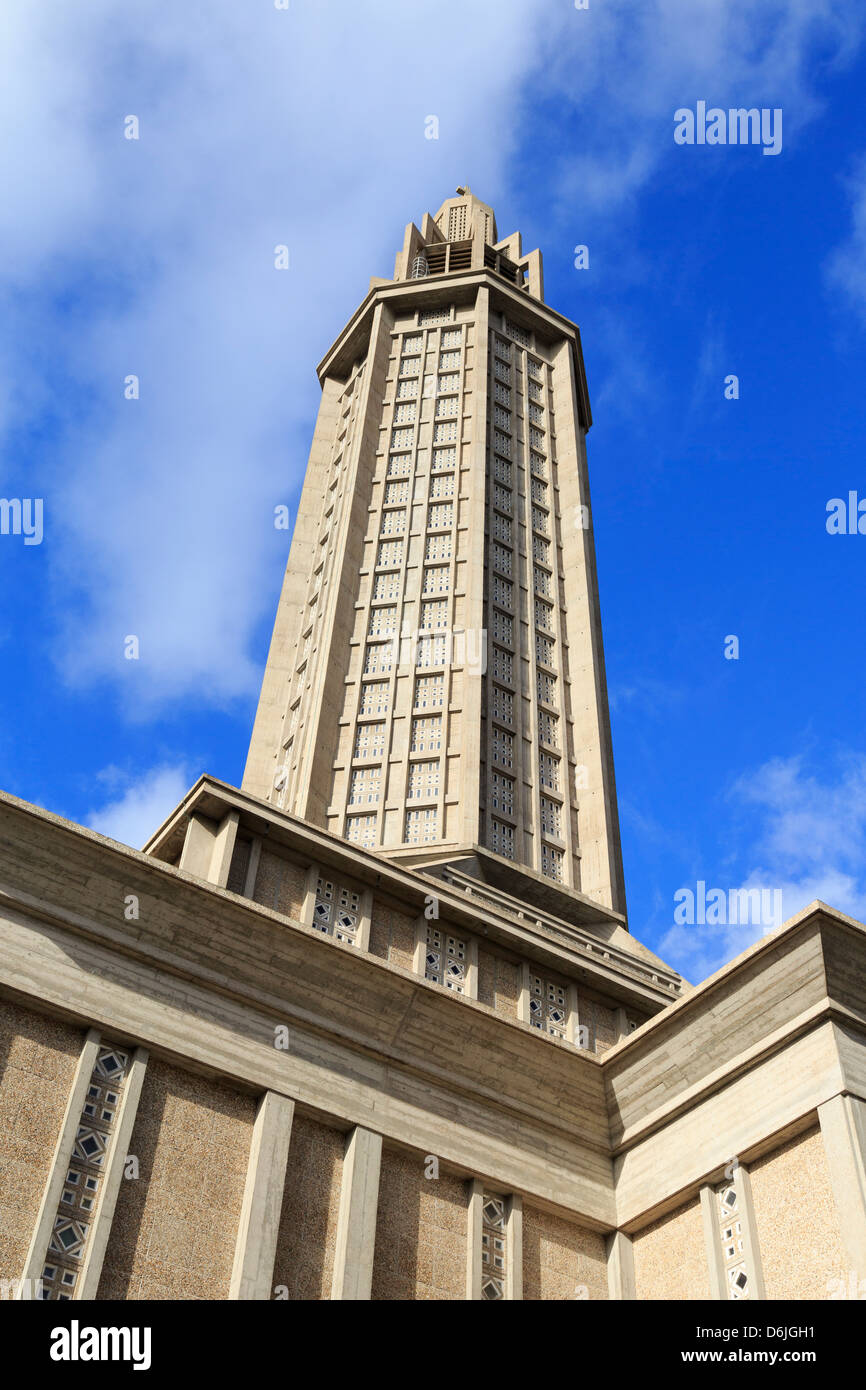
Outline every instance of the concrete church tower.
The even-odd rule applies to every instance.
[[[578,329],[544,302],[541,252],[523,253],[519,231],[499,240],[494,212],[464,188],[407,232],[390,281],[378,279],[320,365],[321,403],[243,783],[244,790],[361,846],[426,867],[455,865],[515,895],[553,901],[548,883],[624,914],[624,893],[585,449],[591,418]]]
[[[500,239],[492,209],[464,190],[408,231],[391,280],[377,280],[320,367],[322,399],[242,789],[203,773],[140,852],[0,792],[0,1296],[81,1302],[190,1300],[709,1301],[858,1297],[866,1286],[866,927],[817,902],[693,988],[626,929],[584,442],[590,419],[578,329],[544,303],[540,253],[523,254],[519,233]]]

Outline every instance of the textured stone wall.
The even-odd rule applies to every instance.
[[[465,1300],[468,1227],[468,1183],[444,1172],[437,1178],[426,1178],[423,1154],[408,1154],[385,1148],[382,1157],[372,1292],[373,1300]]]
[[[3,1150],[0,1165],[0,1279],[20,1278],[49,1173],[53,1155],[84,1040],[84,1032],[2,1000],[0,1004],[0,1141]]]
[[[634,1251],[636,1295],[639,1300],[708,1300],[710,1296],[709,1276],[699,1199],[695,1198],[634,1236]]]
[[[228,890],[243,895],[251,854],[252,842],[247,839],[238,839],[232,857],[226,886]]]
[[[409,970],[413,968],[415,941],[415,919],[407,914],[394,910],[375,898],[372,906],[370,951],[391,963]]]
[[[274,1269],[273,1284],[279,1298],[293,1300],[327,1300],[330,1296],[346,1134],[297,1113],[293,1123]]]
[[[150,1059],[129,1150],[139,1160],[140,1178],[122,1181],[98,1293],[99,1299],[227,1299],[256,1107],[255,1099],[211,1080]]]
[[[823,1142],[818,1128],[797,1137],[749,1167],[758,1238],[767,1299],[825,1299],[838,1286],[831,1281],[841,1279],[848,1288],[847,1260],[841,1242],[837,1211],[831,1189]]]
[[[307,870],[287,859],[270,851],[263,850],[260,859],[253,896],[253,900],[275,911],[296,919],[301,915],[306,889]]]
[[[607,1268],[604,1239],[601,1235],[560,1217],[524,1205],[523,1226],[523,1300],[545,1300],[556,1301],[580,1299],[599,1300],[608,1298]]]
[[[614,1011],[593,996],[580,991],[578,997],[578,1014],[580,1023],[589,1029],[589,1049],[601,1055],[615,1045],[618,1040]]]
[[[520,965],[481,948],[478,954],[478,999],[494,1008],[505,1016],[516,1019],[518,1015],[518,1007],[520,992]]]

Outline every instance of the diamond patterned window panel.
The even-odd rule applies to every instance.
[[[460,348],[462,344],[462,331],[460,328],[443,331],[441,335],[441,349],[449,349]]]
[[[354,752],[355,759],[383,758],[385,749],[385,732],[386,726],[384,722],[359,724],[357,728]]]
[[[428,631],[446,628],[448,624],[448,602],[444,599],[435,599],[433,600],[423,600],[421,607],[421,630]]]
[[[538,699],[550,705],[556,706],[557,701],[557,683],[556,678],[538,670],[536,676],[536,686]]]
[[[514,827],[503,822],[492,816],[489,821],[488,836],[489,847],[495,852],[509,859],[514,859],[514,840],[515,836]]]
[[[394,510],[387,510],[382,514],[381,523],[381,534],[384,536],[392,534],[404,534],[406,527],[406,510],[402,508]]]
[[[433,472],[449,470],[456,467],[456,447],[445,447],[433,450],[433,457],[432,466]]]
[[[417,644],[416,655],[416,668],[421,669],[442,666],[446,664],[447,649],[446,636],[427,634],[420,637]]]
[[[493,771],[491,775],[491,781],[490,802],[492,810],[497,811],[510,816],[514,814],[514,793],[515,783],[514,779]]]
[[[427,843],[436,839],[438,835],[438,810],[434,807],[406,811],[404,838],[406,843]]]
[[[528,348],[530,345],[529,333],[521,327],[509,321],[506,325],[506,329],[510,337],[520,345]]]
[[[398,481],[386,483],[384,499],[385,505],[392,505],[406,503],[409,499],[409,484],[408,479]]]
[[[534,588],[536,593],[546,597],[552,597],[552,577],[548,572],[536,566],[534,569]]]
[[[492,683],[491,694],[491,713],[493,718],[510,725],[514,725],[514,698],[512,692]]]
[[[439,930],[432,925],[428,925],[426,935],[425,968],[425,978],[446,987],[458,993],[466,993],[468,963],[466,942]]]
[[[483,1194],[482,1201],[481,1262],[482,1266],[481,1293],[482,1300],[497,1301],[505,1299],[505,1284],[507,1272],[507,1241],[505,1200],[489,1194]]]
[[[376,644],[370,644],[365,648],[364,674],[374,674],[391,672],[393,656],[393,643],[387,641]]]
[[[536,599],[534,605],[534,609],[535,625],[546,632],[553,633],[553,607]]]
[[[410,762],[409,769],[407,799],[434,799],[438,796],[440,780],[440,765],[439,760]]]
[[[557,717],[539,709],[538,715],[539,740],[553,749],[559,749],[559,742],[558,721]]]
[[[452,535],[435,534],[426,536],[424,561],[432,561],[450,559],[452,554]]]
[[[553,847],[542,841],[541,850],[541,870],[544,875],[558,882],[563,882],[563,875],[564,855],[562,851]]]
[[[393,634],[396,630],[397,622],[397,609],[395,605],[386,607],[378,607],[371,609],[370,614],[368,632],[368,637],[375,637]]]
[[[131,1053],[110,1044],[100,1046],[85,1097],[71,1157],[60,1199],[42,1275],[42,1299],[50,1301],[71,1301],[74,1297],[89,1239],[95,1210],[124,1088],[131,1064]]]
[[[492,582],[492,598],[494,603],[499,605],[504,608],[513,609],[513,584],[509,581],[494,575]]]
[[[496,357],[494,361],[494,369],[496,378],[501,382],[510,385],[511,381],[511,368]]]
[[[361,805],[378,803],[380,794],[381,767],[376,766],[368,768],[359,768],[352,771],[349,793],[348,805],[355,807]]]
[[[417,677],[415,687],[415,701],[414,708],[418,709],[435,708],[442,708],[444,704],[444,677],[442,673],[434,675]]]
[[[360,921],[360,894],[351,890],[344,885],[329,880],[320,875],[317,879],[313,921],[314,928],[341,941],[356,945]]]
[[[750,1298],[749,1276],[747,1266],[740,1199],[736,1186],[733,1182],[725,1182],[716,1191],[721,1244],[727,1287],[728,1300],[746,1300]]]
[[[455,419],[450,421],[441,421],[434,425],[433,439],[433,443],[437,445],[453,443],[457,441],[457,423]]]
[[[507,615],[494,609],[492,613],[492,627],[493,635],[496,640],[511,645],[513,641],[513,619]]]
[[[382,714],[388,712],[389,702],[389,687],[387,682],[381,681],[375,681],[362,684],[360,700],[359,713],[366,716]]]
[[[513,496],[511,490],[507,488],[495,483],[493,490],[493,503],[496,508],[510,515],[513,509]]]
[[[424,573],[423,594],[426,596],[431,594],[448,593],[449,589],[449,569],[447,565],[426,567]]]
[[[492,651],[492,673],[495,679],[511,683],[513,679],[513,654],[494,644]]]
[[[439,309],[420,310],[419,315],[419,326],[433,326],[451,322],[452,314],[450,306]]]
[[[555,791],[560,791],[560,760],[552,755],[541,752],[539,756],[539,768],[541,785]]]
[[[532,1026],[561,1039],[565,1039],[567,1032],[568,1014],[565,986],[530,973],[529,980],[529,1000],[530,1022]]]
[[[425,752],[440,751],[442,742],[442,718],[439,714],[435,716],[424,716],[412,720],[411,752]]]
[[[494,568],[502,574],[506,576],[511,576],[513,572],[513,556],[512,551],[499,544],[494,542],[491,552],[491,562]]]
[[[376,564],[380,568],[388,567],[388,568],[401,566],[403,555],[403,541],[379,541]]]
[[[458,241],[464,239],[466,235],[467,207],[465,203],[460,203],[449,208],[448,231],[448,241]]]
[[[429,507],[428,518],[428,529],[439,529],[451,527],[453,523],[453,505],[449,503],[435,503]]]
[[[542,795],[541,800],[541,827],[543,832],[552,835],[561,836],[561,808],[559,804]]]
[[[454,478],[453,474],[445,474],[441,476],[434,475],[431,479],[430,486],[430,497],[433,499],[447,497],[453,497],[454,493]]]
[[[541,510],[538,506],[533,506],[532,511],[532,524],[534,529],[544,535],[549,535],[549,513],[545,510]],[[546,494],[546,483],[544,486]]]
[[[532,539],[532,551],[533,559],[545,565],[551,564],[550,549],[550,545],[548,541],[539,536],[534,535]]]
[[[446,394],[457,393],[459,390],[459,373],[453,372],[444,373],[440,372],[437,384],[437,394]],[[455,398],[455,412],[456,410],[456,396]],[[453,356],[457,354],[450,354]]]
[[[512,466],[510,461],[500,456],[494,456],[494,478],[499,482],[507,486],[511,486],[513,477]]]
[[[439,364],[439,369],[440,373],[455,371],[460,368],[461,355],[459,351],[444,351],[440,353]]]
[[[377,822],[377,817],[375,813],[365,815],[347,815],[344,836],[347,841],[365,847],[372,847],[376,844]]]

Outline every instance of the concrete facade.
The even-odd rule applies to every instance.
[[[0,793],[0,1293],[63,1300],[701,1300],[863,1297],[866,1286],[866,927],[817,902],[694,989],[627,930],[585,457],[589,412],[578,330],[544,303],[540,253],[523,254],[519,234],[499,239],[493,210],[464,190],[406,232],[392,281],[378,280],[321,365],[322,401],[242,788],[203,775],[140,853]],[[406,631],[417,643],[408,659],[389,639]]]
[[[0,892],[0,1016],[9,1059],[0,1084],[3,1130],[4,1278],[15,1282],[35,1267],[27,1255],[67,1176],[53,1161],[96,1045],[143,1059],[143,1079],[121,1155],[124,1167],[111,1216],[89,1235],[103,1247],[97,1298],[482,1298],[482,1279],[483,1205],[489,1196],[502,1204],[503,1298],[724,1298],[744,1261],[747,1297],[842,1297],[862,1278],[863,1189],[850,1178],[863,1164],[865,928],[818,903],[693,991],[645,954],[616,949],[618,925],[526,920],[493,900],[380,857],[205,778],[145,855],[4,796],[0,804],[4,875]],[[215,823],[234,811],[238,836],[261,834],[304,884],[311,868],[370,897],[369,949],[186,871],[167,859],[200,818]],[[447,938],[484,941],[483,958],[568,984],[579,1017],[583,990],[639,1025],[610,1047],[572,1032],[545,1032],[515,1010],[514,993],[460,994],[416,970],[408,927],[422,914],[432,886],[439,889],[437,925]],[[383,916],[392,931],[400,901],[408,938],[399,958],[373,953]],[[734,1181],[733,1218],[719,1202]],[[130,895],[138,898],[139,918],[126,917]],[[725,1256],[726,1221],[736,1248]]]

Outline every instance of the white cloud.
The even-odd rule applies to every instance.
[[[697,7],[692,0],[662,0],[636,5],[627,0],[611,0],[581,14],[562,7],[549,27],[545,75],[578,121],[573,141],[561,146],[557,174],[560,206],[570,215],[575,207],[607,210],[631,199],[655,175],[663,159],[673,151],[673,111],[702,99],[712,106],[782,107],[785,144],[824,109],[821,95],[816,91],[808,59],[818,53],[825,76],[851,59],[862,37],[864,17],[843,0],[705,0]],[[688,177],[689,159],[696,151],[676,148],[683,179]],[[729,170],[743,151],[721,152]]]
[[[851,204],[851,229],[846,239],[829,257],[826,268],[827,280],[831,287],[841,292],[850,303],[866,318],[866,157],[862,157],[846,182]]]
[[[849,752],[840,755],[820,776],[806,770],[802,756],[772,760],[733,784],[731,799],[743,815],[746,849],[736,857],[745,864],[745,872],[732,878],[732,866],[706,876],[707,891],[716,886],[726,892],[760,888],[779,895],[780,908],[775,925],[780,925],[817,899],[860,920],[866,920],[866,756]],[[657,947],[663,958],[673,959],[689,978],[701,981],[774,928],[772,919],[746,925],[681,925],[670,928]]]
[[[134,779],[114,768],[104,770],[98,777],[115,795],[101,807],[91,810],[83,820],[86,825],[102,834],[134,848],[141,848],[188,791],[192,780],[183,764],[155,766]]]
[[[250,655],[252,636],[271,616],[286,536],[272,526],[273,506],[296,500],[319,396],[312,368],[366,292],[370,273],[390,274],[406,220],[419,218],[465,179],[500,211],[503,235],[512,229],[503,190],[527,174],[512,158],[541,81],[556,123],[529,198],[551,229],[572,222],[576,208],[612,209],[643,187],[672,151],[672,112],[694,94],[766,104],[791,101],[800,122],[818,109],[801,69],[819,33],[842,55],[855,43],[860,19],[830,0],[712,0],[696,15],[692,0],[600,4],[583,13],[556,1],[511,0],[496,7],[444,0],[423,20],[400,0],[294,2],[288,11],[221,0],[127,6],[95,0],[85,10],[10,0],[0,20],[7,78],[0,90],[0,183],[6,191],[0,214],[0,445],[37,423],[52,426],[36,482],[46,499],[46,537],[40,557],[52,567],[59,665],[70,684],[114,681],[130,714],[188,695],[221,707],[255,691],[261,674]],[[141,378],[141,400],[124,401],[122,382],[132,372]],[[141,640],[140,662],[123,660],[123,638],[132,633]],[[273,270],[273,247],[290,247],[292,270]],[[141,140],[123,139],[123,120],[130,113],[140,118]],[[439,116],[439,140],[424,139],[425,117]]]

